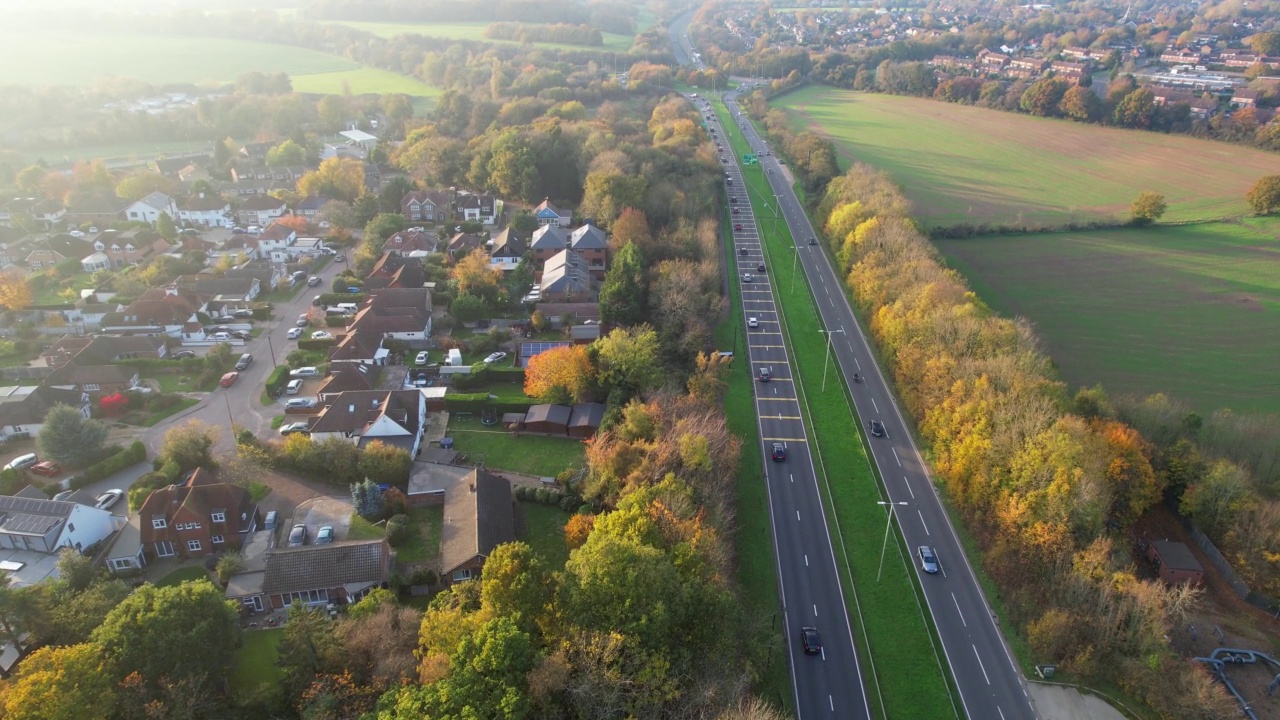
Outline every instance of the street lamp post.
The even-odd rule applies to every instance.
[[[908,503],[904,501],[896,502],[877,501],[877,505],[888,506],[889,510],[881,553],[880,564],[877,575],[877,582],[881,581],[880,580],[883,568],[884,557],[887,546],[887,541],[891,524],[894,514],[896,506],[906,506]]]
[[[832,343],[832,335],[836,333],[844,334],[844,329],[840,329],[836,330],[819,330],[828,336],[828,343],[826,357],[824,361],[824,370],[822,390],[825,394],[825,388],[827,376],[827,372]]]

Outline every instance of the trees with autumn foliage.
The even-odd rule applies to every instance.
[[[586,347],[581,345],[569,345],[549,349],[530,358],[526,364],[524,394],[552,403],[583,402],[587,401],[596,388],[596,371]]]
[[[301,196],[318,195],[353,203],[364,191],[364,166],[361,161],[349,158],[335,158],[325,159],[317,168],[304,174],[297,182],[297,191]]]
[[[458,261],[452,270],[452,277],[456,284],[459,295],[467,295],[480,298],[492,305],[498,301],[503,277],[501,270],[491,265],[488,255],[483,248],[477,248]]]
[[[32,301],[33,293],[23,272],[17,268],[11,268],[0,273],[0,308],[11,311],[27,307]]]

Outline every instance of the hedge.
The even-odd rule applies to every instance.
[[[445,409],[451,412],[466,412],[479,413],[490,410],[500,414],[511,412],[527,412],[536,401],[531,400],[523,403],[513,402],[495,402],[489,400],[487,394],[481,393],[462,395],[446,395],[444,399]]]
[[[174,373],[182,372],[195,373],[202,371],[206,366],[203,357],[198,356],[193,358],[173,359],[139,358],[117,360],[112,364],[134,367],[142,371],[146,371]]]
[[[130,446],[86,468],[71,481],[72,489],[78,489],[94,481],[99,480],[141,462],[145,461],[147,454],[146,447],[139,441],[134,441]]]
[[[280,365],[273,369],[266,381],[265,386],[268,392],[283,390],[290,380],[289,373],[292,369],[286,365]]]
[[[321,305],[330,306],[346,303],[355,303],[358,305],[362,305],[368,297],[368,293],[323,293],[319,296]]]
[[[455,388],[462,390],[482,387],[492,384],[518,384],[523,386],[525,378],[525,369],[516,367],[506,368],[498,368],[485,364],[481,364],[480,368],[467,375],[460,374],[452,376],[451,385]]]
[[[327,350],[337,342],[333,339],[300,339],[297,344],[298,350],[318,350],[323,351]]]

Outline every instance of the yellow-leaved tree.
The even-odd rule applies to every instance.
[[[525,394],[549,402],[583,402],[594,388],[596,372],[585,346],[569,345],[550,349],[532,357],[528,362],[525,372]]]

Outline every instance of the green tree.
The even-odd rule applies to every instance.
[[[1252,487],[1246,472],[1234,464],[1224,461],[1216,461],[1202,477],[1188,486],[1182,496],[1179,507],[1182,513],[1192,518],[1200,529],[1215,538],[1221,538],[1232,528],[1240,514],[1255,502]]]
[[[1146,88],[1139,88],[1125,95],[1116,106],[1112,118],[1115,124],[1123,127],[1138,128],[1150,128],[1155,116],[1156,108],[1152,91]]]
[[[616,255],[600,290],[599,301],[602,322],[612,325],[629,326],[644,322],[647,306],[647,287],[644,270],[644,260],[636,243],[628,241]]]
[[[334,631],[336,625],[323,610],[309,608],[303,604],[294,604],[289,610],[288,620],[285,624],[277,652],[278,656],[277,665],[283,670],[286,695],[296,702],[317,674],[337,672],[342,668],[342,647]]]
[[[1036,116],[1047,117],[1056,115],[1060,105],[1069,87],[1066,81],[1055,78],[1044,78],[1033,83],[1025,90],[1020,98],[1019,104],[1023,111]]]
[[[525,209],[521,209],[513,216],[510,227],[515,231],[525,233],[531,233],[539,228],[537,220],[529,210]]]
[[[47,169],[37,164],[33,164],[28,166],[19,172],[14,180],[16,184],[23,192],[33,196],[40,192],[43,183],[48,173]]]
[[[154,192],[160,192],[171,195],[177,192],[179,187],[173,180],[157,172],[148,170],[143,170],[131,174],[121,179],[115,186],[116,195],[121,198],[136,201]]]
[[[85,643],[63,647],[46,647],[35,651],[22,662],[18,676],[0,697],[0,713],[8,720],[107,720],[113,717],[117,701],[115,679],[98,646]]]
[[[93,559],[82,554],[74,548],[66,547],[59,551],[55,566],[58,572],[58,578],[64,584],[66,589],[74,593],[82,592],[103,577],[103,571],[101,567],[94,563]]]
[[[488,304],[481,298],[473,295],[463,294],[456,297],[450,305],[449,312],[459,322],[472,322],[484,318],[489,312]]]
[[[235,653],[241,642],[238,605],[224,599],[222,589],[207,581],[191,581],[175,586],[159,587],[145,583],[109,613],[91,636],[92,641],[101,646],[102,654],[122,677],[136,671],[153,688],[165,677],[174,682],[206,675],[213,678],[226,677],[234,661]]]
[[[268,166],[298,166],[307,164],[307,150],[292,139],[288,139],[268,150],[265,160]]]
[[[401,202],[405,195],[417,189],[415,183],[409,178],[401,175],[397,175],[386,182],[378,194],[381,211],[385,213],[399,214],[401,210]]]
[[[1097,119],[1101,111],[1101,101],[1093,91],[1082,85],[1077,85],[1072,87],[1065,92],[1059,105],[1059,111],[1062,115],[1081,122],[1091,122]]]
[[[1261,177],[1250,189],[1245,196],[1246,200],[1258,215],[1267,215],[1280,207],[1280,174]]]
[[[108,427],[100,421],[86,418],[79,410],[66,405],[57,404],[47,412],[42,429],[37,439],[37,446],[43,456],[74,468],[84,467],[99,459],[109,431]]]
[[[366,242],[378,243],[379,250],[387,238],[407,227],[407,222],[403,216],[397,213],[380,213],[367,222],[364,228],[364,237]]]
[[[157,232],[164,238],[171,241],[176,239],[178,232],[173,219],[167,212],[163,212],[158,216],[157,223]]]
[[[1258,54],[1274,56],[1275,55],[1280,55],[1280,32],[1273,31],[1255,33],[1249,40],[1249,46]]]
[[[83,590],[75,592],[59,589],[49,607],[48,628],[41,639],[51,645],[70,645],[87,641],[104,617],[130,594],[132,588],[120,579],[98,579]]]
[[[538,182],[538,174],[535,159],[525,140],[515,130],[507,130],[492,144],[492,153],[486,168],[490,184],[503,196],[525,200],[532,200],[536,194]]]
[[[184,471],[202,467],[208,469],[213,467],[212,449],[218,437],[219,429],[196,420],[191,420],[184,424],[171,428],[166,432],[160,451],[160,457],[176,463]]]
[[[320,195],[334,199],[353,202],[365,191],[364,164],[357,159],[336,157],[324,160],[317,169],[304,174],[297,182],[297,192],[302,195]],[[326,101],[334,96],[326,96]]]
[[[403,487],[408,481],[413,459],[407,450],[375,440],[371,442],[362,450],[359,462],[359,473],[376,484],[388,484]]]
[[[646,324],[631,328],[617,328],[591,345],[595,357],[599,382],[611,395],[615,390],[622,393],[622,399],[643,395],[661,384],[663,375],[659,354],[659,346],[656,332]]]
[[[1164,195],[1151,191],[1144,191],[1137,196],[1131,205],[1132,222],[1136,225],[1146,225],[1159,220],[1167,209],[1167,204]]]
[[[491,616],[511,618],[520,629],[533,635],[538,634],[538,622],[552,611],[553,586],[551,573],[540,556],[523,542],[503,544],[495,548],[486,561],[482,582],[481,597],[482,607],[489,611]]]

